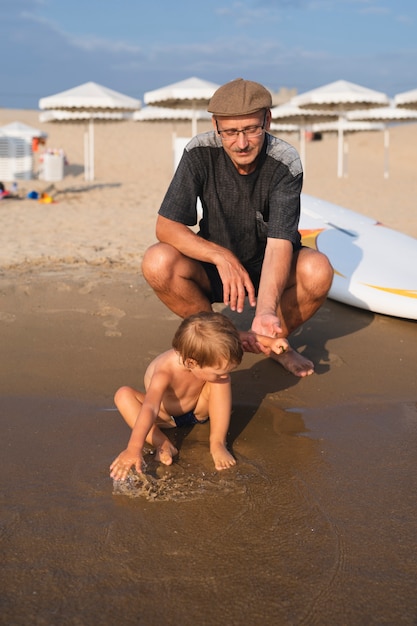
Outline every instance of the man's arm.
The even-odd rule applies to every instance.
[[[216,266],[223,284],[224,304],[229,305],[232,310],[242,311],[245,297],[247,292],[251,306],[255,306],[256,302],[254,288],[247,272],[234,254],[227,249],[212,242],[208,241],[197,235],[187,226],[159,215],[156,224],[156,235],[159,241],[171,245],[184,255],[192,259],[210,263]]]
[[[158,215],[156,225],[156,237],[160,242],[170,244],[184,255],[197,260],[216,264],[221,261],[222,254],[229,252],[216,244],[205,240],[197,235],[186,225],[176,221]]]
[[[277,316],[277,311],[282,294],[287,286],[290,274],[293,255],[293,246],[289,240],[268,238],[261,274],[256,311],[252,326],[252,330],[257,334],[272,337],[276,337],[282,333],[281,322]]]

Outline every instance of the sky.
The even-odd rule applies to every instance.
[[[417,0],[238,0],[32,0],[0,0],[1,13],[0,34],[0,108],[38,109],[39,99],[91,81],[143,101],[144,93],[193,76],[219,84],[240,77],[261,82],[274,93],[283,87],[303,92],[342,79],[383,92],[392,98],[395,94],[417,88]]]

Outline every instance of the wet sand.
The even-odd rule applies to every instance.
[[[1,279],[2,311],[0,328],[2,351],[0,394],[2,430],[2,618],[2,624],[220,624],[414,624],[417,615],[416,512],[417,409],[415,323],[360,311],[329,301],[293,341],[317,363],[317,374],[300,381],[274,363],[257,355],[247,355],[233,376],[234,406],[229,442],[239,464],[228,472],[214,472],[208,449],[208,425],[171,432],[181,454],[172,468],[162,468],[148,456],[148,481],[141,487],[132,483],[125,496],[114,491],[107,467],[127,441],[128,430],[113,407],[112,394],[122,383],[139,384],[148,361],[168,346],[179,321],[161,305],[140,278],[124,271],[87,268],[66,269],[34,274],[11,272]],[[237,322],[245,327],[250,317],[249,310]]]
[[[311,624],[330,625],[415,625],[417,618],[417,510],[416,497],[417,428],[416,323],[361,311],[330,301],[291,340],[316,363],[316,374],[300,381],[260,355],[247,355],[233,377],[233,414],[228,442],[239,463],[231,471],[215,473],[208,448],[209,425],[169,432],[181,453],[171,468],[160,467],[148,454],[148,475],[140,485],[134,477],[121,489],[115,489],[107,468],[127,442],[129,431],[113,406],[113,393],[122,384],[140,385],[147,365],[155,355],[168,348],[179,321],[156,299],[139,274],[143,252],[154,240],[155,215],[172,173],[172,132],[187,136],[190,124],[96,124],[96,180],[87,184],[82,177],[83,125],[39,125],[37,112],[0,110],[0,124],[19,120],[49,132],[48,146],[65,149],[69,162],[64,180],[54,183],[39,180],[19,182],[20,199],[0,201],[0,332],[1,499],[0,523],[1,537],[0,623],[9,626],[152,625],[247,626]],[[336,139],[333,135],[307,145],[305,192],[356,210],[416,237],[417,157],[417,124],[391,129],[390,179],[383,179],[383,134],[366,133],[349,136],[349,177],[336,179]],[[24,197],[30,189],[51,193],[55,203],[45,205]],[[241,329],[250,327],[251,311],[231,317]],[[298,147],[296,135],[284,137]]]

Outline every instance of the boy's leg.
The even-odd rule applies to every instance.
[[[178,454],[178,450],[170,441],[157,425],[151,426],[151,428],[146,438],[146,442],[154,447],[156,451],[155,458],[160,462],[166,465],[171,465],[173,461],[173,457]]]
[[[125,421],[132,430],[142,407],[145,394],[132,388],[127,386],[123,386],[116,391],[114,398],[115,404]]]

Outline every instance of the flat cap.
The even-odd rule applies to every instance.
[[[209,103],[207,110],[217,116],[235,116],[251,114],[260,110],[271,108],[272,104],[272,100],[271,93],[262,85],[256,82],[251,81],[238,78],[219,87],[213,95]]]

